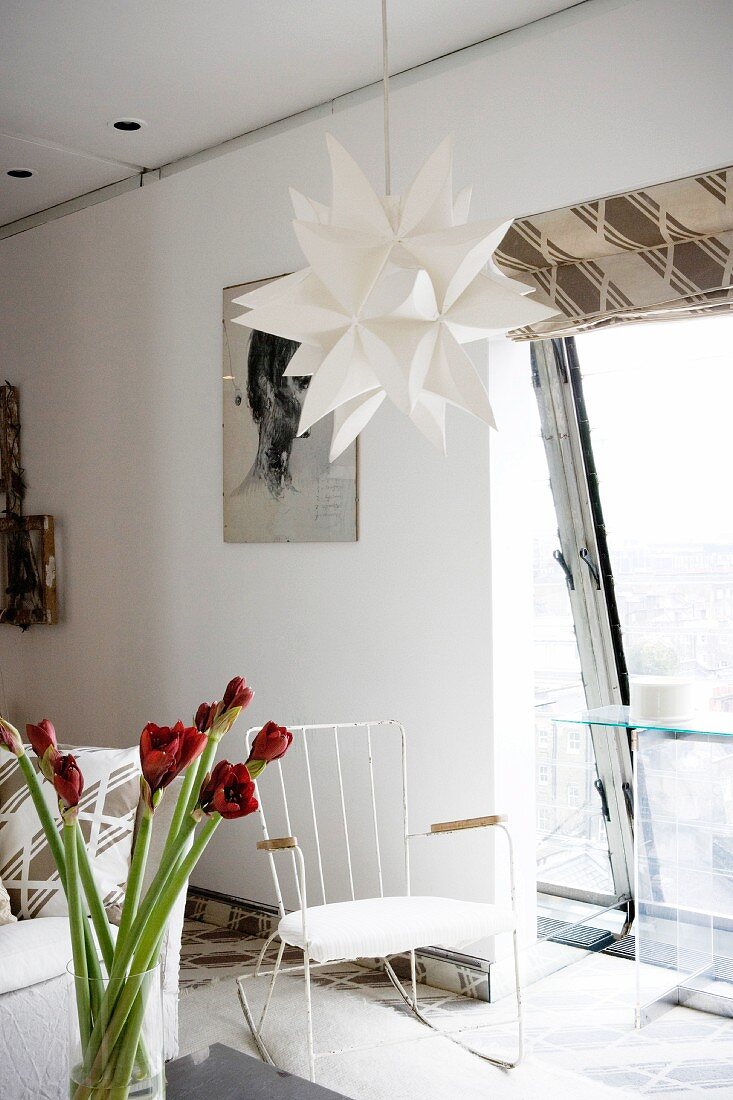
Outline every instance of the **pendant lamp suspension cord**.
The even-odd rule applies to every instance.
[[[389,78],[388,34],[387,21],[387,0],[381,0],[382,24],[383,70],[384,131],[385,186],[386,195],[391,195],[391,158],[390,145]]]

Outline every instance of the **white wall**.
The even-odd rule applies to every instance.
[[[402,717],[410,731],[414,826],[439,818],[484,813],[493,788],[490,446],[502,450],[501,468],[511,470],[512,433],[491,440],[484,428],[458,413],[451,417],[448,460],[439,457],[396,414],[386,409],[364,434],[361,459],[361,539],[355,546],[224,545],[221,533],[220,288],[290,269],[300,262],[289,224],[287,185],[324,198],[329,187],[323,132],[334,131],[379,184],[381,114],[372,97],[340,100],[330,120],[317,120],[1,243],[0,350],[3,374],[20,386],[29,510],[54,513],[60,550],[61,624],[21,634],[6,627],[0,636],[5,709],[19,722],[49,714],[69,740],[119,743],[135,738],[145,720],[187,716],[200,699],[219,693],[231,674],[243,671],[257,688],[251,719],[307,720],[382,715]],[[395,181],[400,188],[447,130],[456,134],[456,186],[475,183],[473,217],[525,213],[726,164],[733,159],[730,118],[732,5],[726,0],[624,0],[583,5],[574,15],[546,23],[396,87],[393,104]],[[251,858],[252,822],[223,827],[196,877],[199,883],[248,897],[267,898],[266,869]],[[528,659],[530,639],[513,637],[517,662]],[[446,767],[446,749],[459,734],[461,750]],[[465,879],[466,862],[452,861],[452,880]],[[526,708],[527,676],[516,687]]]
[[[538,431],[538,417],[531,379],[527,345],[503,340],[490,345],[490,397],[502,433],[492,451],[491,476],[492,540],[492,704],[494,807],[510,817],[521,901],[522,939],[534,942],[536,926],[536,817],[533,637],[534,626],[533,541],[535,530],[531,510],[521,504],[534,496],[535,435]],[[508,850],[503,838],[496,837],[497,898],[508,903]],[[509,936],[498,952],[510,954]]]

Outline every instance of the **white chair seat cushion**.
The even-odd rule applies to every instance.
[[[384,957],[416,948],[436,945],[459,949],[486,937],[513,930],[516,922],[511,910],[490,904],[460,901],[446,898],[417,896],[377,898],[343,902],[307,908],[307,931],[310,957],[320,963],[341,959]],[[284,943],[304,949],[301,910],[283,916],[279,924],[279,934]]]
[[[0,927],[0,995],[31,986],[63,974],[71,958],[71,947],[68,917],[46,917],[20,921]]]

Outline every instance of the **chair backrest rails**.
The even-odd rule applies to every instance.
[[[405,729],[397,720],[288,726],[294,736],[290,752],[267,768],[256,785],[263,840],[295,835],[303,852],[308,888],[308,905],[314,905],[410,892]],[[281,914],[302,904],[295,852],[276,860],[270,851],[269,860],[276,900]],[[259,730],[252,728],[246,734],[247,751]]]

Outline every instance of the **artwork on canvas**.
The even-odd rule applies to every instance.
[[[223,295],[223,450],[224,538],[226,542],[348,542],[357,540],[357,443],[352,444],[334,463],[328,462],[334,414],[319,421],[301,438],[297,434],[301,408],[310,379],[283,377],[283,372],[298,347],[297,342],[255,331],[233,322],[233,318],[242,315],[243,307],[233,304],[234,299],[272,280],[264,280],[226,288]]]
[[[56,561],[54,531],[54,517],[50,515],[27,516],[23,512],[25,492],[24,472],[21,462],[21,427],[18,389],[7,382],[0,389],[0,494],[6,499],[0,520],[0,623],[16,625],[23,631],[36,624],[53,624],[57,622],[56,581]]]

